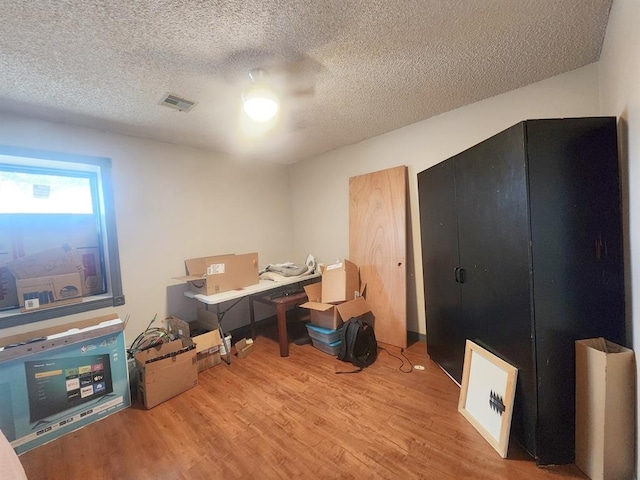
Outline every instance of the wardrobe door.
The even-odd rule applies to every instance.
[[[418,186],[421,228],[422,260],[426,316],[427,351],[431,358],[459,383],[461,382],[464,353],[465,334],[460,313],[460,289],[455,280],[456,268],[459,264],[454,173],[454,159],[449,159],[418,174]]]
[[[531,453],[535,448],[536,396],[536,377],[532,336],[533,314],[531,299],[532,291],[527,172],[525,149],[524,125],[520,123],[458,155],[456,159],[456,181],[458,212],[460,264],[464,281],[461,285],[462,313],[467,337],[483,346],[518,368],[518,374],[512,431]]]
[[[624,343],[624,297],[621,214],[618,170],[616,118],[576,118],[527,121],[531,215],[536,323],[538,391],[537,459],[542,465],[574,462],[575,398],[575,340],[602,336],[617,343]]]

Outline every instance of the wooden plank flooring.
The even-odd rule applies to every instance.
[[[405,354],[412,363],[424,365],[426,370],[402,373],[400,360],[381,350],[377,362],[360,373],[339,375],[334,372],[351,370],[351,366],[308,345],[290,345],[290,357],[281,358],[273,329],[269,326],[259,331],[253,352],[244,359],[233,358],[231,366],[222,364],[199,374],[198,386],[150,410],[145,410],[138,404],[20,456],[29,480],[120,479],[150,480],[171,479],[403,479],[586,479],[575,466],[538,468],[532,459],[512,442],[507,459],[502,459],[457,411],[459,388],[426,356],[424,343],[410,344]],[[399,358],[400,349],[388,346],[388,351]],[[410,370],[409,362],[404,359],[404,370]]]

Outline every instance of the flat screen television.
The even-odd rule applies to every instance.
[[[74,357],[24,362],[29,403],[30,421],[35,423],[96,399],[113,392],[110,359],[108,354]]]

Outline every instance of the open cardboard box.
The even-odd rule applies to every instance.
[[[204,295],[211,295],[245,287],[259,283],[258,266],[258,253],[253,253],[235,255],[233,254],[197,258],[185,260],[187,275],[173,278],[188,282],[191,291]]]
[[[236,353],[238,358],[243,358],[250,354],[253,349],[254,343],[252,339],[242,338],[236,342]]]
[[[322,293],[321,295],[323,303],[337,303],[352,300],[360,295],[359,285],[360,287],[359,271],[357,265],[345,259],[341,262],[336,263],[326,266],[322,275]]]
[[[341,327],[343,323],[353,317],[358,317],[371,311],[364,297],[358,296],[352,300],[335,305],[323,302],[321,294],[324,291],[322,287],[323,279],[321,283],[315,283],[303,286],[309,301],[300,305],[301,308],[308,308],[310,311],[310,318],[311,324],[328,329],[335,330]]]
[[[190,337],[196,346],[198,373],[221,363],[220,350],[220,346],[222,343],[217,316],[215,314],[204,309],[198,309],[197,318],[195,321],[187,322],[174,316],[169,316],[167,320],[170,332],[180,336]]]
[[[179,339],[136,353],[135,358],[138,371],[138,395],[141,402],[149,409],[197,385],[198,381],[198,376],[195,344],[189,337],[180,337]]]

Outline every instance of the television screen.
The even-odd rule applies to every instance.
[[[29,401],[30,421],[34,423],[95,399],[99,398],[113,391],[111,372],[110,359],[108,354],[77,357],[70,357],[52,360],[31,361],[25,362],[26,378]]]

